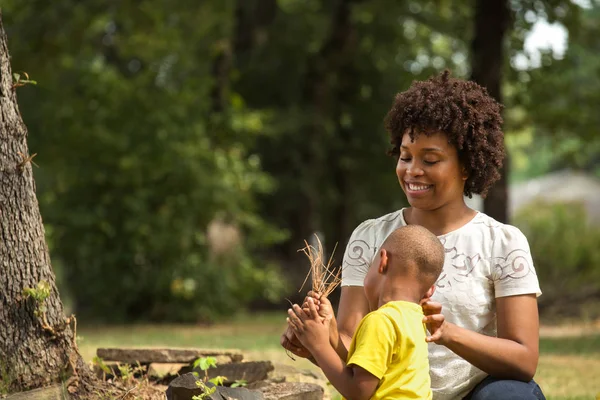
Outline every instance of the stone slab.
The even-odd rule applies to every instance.
[[[243,356],[240,350],[230,349],[210,349],[188,348],[97,348],[97,356],[101,358],[105,361],[114,361],[123,363],[134,364],[138,362],[141,364],[160,363],[191,363],[198,358],[203,357],[209,357],[225,356],[229,357],[232,362],[238,362],[242,360]]]
[[[263,387],[259,389],[263,394],[265,400],[323,400],[324,394],[324,389],[320,386],[316,384],[297,382],[286,382],[282,383],[278,383]]]
[[[224,385],[229,385],[236,381],[244,380],[249,384],[267,379],[270,372],[274,370],[273,364],[269,361],[251,361],[247,362],[231,363],[219,365],[215,368],[208,369],[208,375],[209,379],[219,376],[225,376],[227,380]],[[183,368],[177,372],[181,375],[193,371],[189,366]],[[197,369],[193,370],[198,373],[200,377],[204,376],[204,371]]]
[[[193,396],[202,394],[202,390],[197,386],[196,382],[198,379],[191,373],[187,373],[173,380],[166,391],[167,400],[191,400]],[[245,388],[217,387],[217,391],[209,396],[209,400],[264,400],[263,394],[259,391],[251,391]]]
[[[64,398],[61,384],[49,387],[36,389],[24,392],[12,394],[5,398],[5,400],[63,400]]]

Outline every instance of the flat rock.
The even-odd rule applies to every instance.
[[[222,400],[265,400],[264,395],[259,391],[254,391],[239,387],[237,388],[225,387],[217,386],[217,391],[213,396],[217,394],[221,396],[215,399]]]
[[[219,365],[215,368],[208,369],[208,373],[209,379],[219,376],[225,376],[227,379],[225,385],[228,385],[235,382],[235,381],[244,380],[249,384],[267,379],[270,372],[274,370],[273,364],[269,361],[252,361],[248,362],[231,363]],[[182,375],[193,370],[188,366],[179,370],[179,374]],[[194,371],[203,376],[204,372],[197,368]]]
[[[97,356],[101,358],[105,361],[114,361],[123,363],[134,364],[138,362],[141,364],[160,363],[191,363],[198,358],[203,357],[220,357],[224,356],[229,357],[230,361],[235,362],[240,362],[243,358],[241,351],[232,349],[212,349],[182,348],[168,348],[164,349],[156,348],[97,348]]]
[[[202,389],[197,386],[196,382],[198,379],[191,373],[187,373],[173,380],[166,391],[167,400],[191,400],[193,396],[199,395],[203,393]],[[222,387],[218,386],[216,392],[210,395],[209,400],[263,400],[265,399],[263,395],[260,391],[251,391],[245,388],[236,388]],[[212,387],[213,385],[209,383],[207,385]]]
[[[324,395],[324,389],[320,386],[316,384],[297,382],[285,382],[283,383],[272,384],[259,389],[263,394],[265,400],[322,400]]]
[[[12,394],[7,397],[6,396],[6,400],[63,400],[63,393],[61,385],[53,386],[31,390],[29,391]]]

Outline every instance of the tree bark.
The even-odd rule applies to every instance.
[[[0,392],[13,392],[46,386],[59,381],[75,369],[71,366],[83,363],[77,352],[72,330],[63,313],[63,307],[56,286],[44,233],[44,229],[35,192],[35,186],[27,143],[27,132],[18,108],[6,38],[0,15],[0,272],[0,371]],[[50,294],[41,304],[23,294],[24,288],[34,288],[41,282],[48,284]],[[44,305],[47,311],[35,313]]]
[[[508,0],[475,0],[474,36],[472,42],[471,65],[472,63],[471,79],[487,89],[490,95],[498,101],[502,102],[501,90],[502,72],[504,61],[504,38],[509,27],[511,18]],[[484,212],[499,222],[508,222],[508,185],[507,176],[509,172],[509,159],[507,153],[501,173],[501,178],[491,189],[484,201]]]

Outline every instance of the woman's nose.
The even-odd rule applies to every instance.
[[[413,162],[407,166],[407,167],[406,171],[409,176],[419,176],[423,174],[423,170],[417,163]]]

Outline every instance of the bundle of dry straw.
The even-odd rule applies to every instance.
[[[303,252],[308,258],[310,262],[310,269],[299,291],[301,292],[309,278],[312,277],[312,291],[316,292],[327,297],[328,295],[332,293],[341,282],[341,267],[337,268],[333,267],[333,255],[337,247],[337,243],[326,265],[324,262],[324,253],[322,244],[317,235],[315,235],[317,246],[316,248],[310,245],[305,241],[305,247],[299,250]]]

